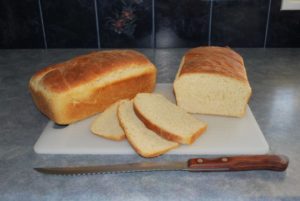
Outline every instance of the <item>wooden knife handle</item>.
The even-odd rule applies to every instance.
[[[194,158],[188,160],[188,170],[194,172],[201,171],[208,171],[206,172],[215,171],[238,171],[261,170],[284,171],[288,166],[289,161],[287,157],[283,155],[247,155],[243,156],[222,157],[218,158]]]

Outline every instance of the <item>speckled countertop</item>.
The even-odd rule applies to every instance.
[[[136,155],[127,156],[77,155],[39,155],[33,152],[33,146],[46,124],[48,119],[37,111],[32,101],[27,89],[28,80],[35,71],[50,64],[55,63],[93,50],[81,49],[69,49],[67,50],[0,50],[0,192],[0,200],[96,200],[135,200],[139,201],[154,200],[292,200],[300,200],[300,104],[300,49],[235,49],[244,57],[250,82],[253,88],[253,95],[250,102],[250,106],[270,146],[272,153],[281,153],[290,157],[290,165],[286,172],[271,172],[267,171],[224,173],[153,172],[70,177],[45,175],[35,172],[32,168],[38,166],[88,165],[123,163],[150,160],[185,160],[190,156],[163,156],[153,159],[144,159]],[[172,82],[185,49],[140,49],[158,66],[158,82]]]

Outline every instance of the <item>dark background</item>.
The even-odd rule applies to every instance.
[[[281,0],[21,0],[0,0],[0,48],[4,49],[19,48],[168,48],[193,47],[203,45],[215,45],[237,47],[300,47],[300,11],[280,11]]]

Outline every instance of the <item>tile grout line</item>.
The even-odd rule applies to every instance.
[[[264,44],[264,48],[266,48],[266,45],[268,36],[269,22],[270,18],[271,6],[272,0],[269,0],[268,12],[267,17],[266,28],[265,33]]]
[[[98,48],[101,48],[100,39],[99,23],[98,16],[98,7],[97,0],[94,0],[95,13],[96,23],[97,37],[97,44]]]
[[[47,42],[45,30],[43,16],[41,4],[41,0],[38,0],[39,11],[41,23],[42,25],[42,29],[43,37],[44,47],[45,49],[49,48],[47,46]]]
[[[156,32],[155,27],[155,0],[152,0],[152,48],[156,48],[156,35],[155,30]]]
[[[209,25],[208,30],[209,28],[208,33],[208,46],[211,46],[211,31],[212,19],[213,5],[213,0],[210,0],[210,12],[209,21]]]

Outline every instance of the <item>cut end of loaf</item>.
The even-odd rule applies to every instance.
[[[185,74],[177,78],[174,83],[174,90],[176,98],[177,105],[191,113],[195,113],[217,115],[237,117],[242,117],[245,113],[247,104],[251,95],[251,89],[248,82],[239,80],[233,78],[215,74],[203,73],[199,74],[196,73],[192,74]]]
[[[251,94],[251,89],[248,80],[243,58],[236,52],[229,48],[209,46],[211,47],[199,47],[188,50],[183,58],[174,83],[174,92],[176,97],[177,105],[189,112],[194,113],[218,115],[237,117],[242,117],[245,113],[247,104]]]

